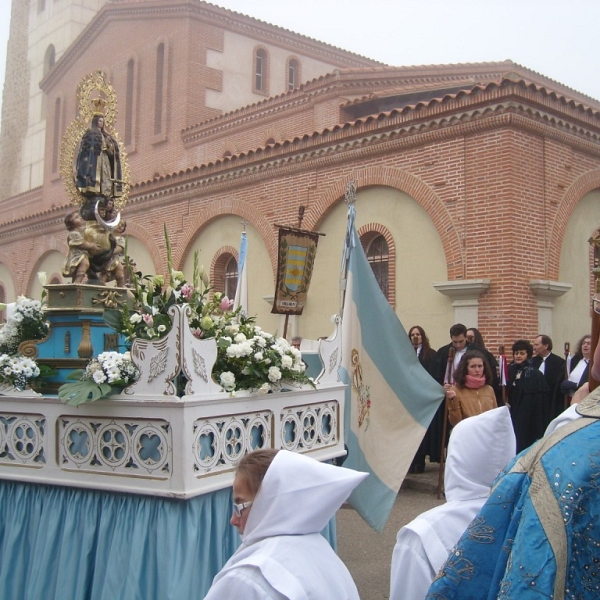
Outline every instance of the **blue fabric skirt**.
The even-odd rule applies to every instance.
[[[8,481],[0,481],[0,598],[7,600],[175,600],[205,597],[214,577],[240,544],[239,534],[229,523],[231,512],[231,488],[184,500]],[[335,548],[335,522],[333,518],[323,534]]]

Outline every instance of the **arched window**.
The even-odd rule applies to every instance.
[[[53,174],[58,172],[59,153],[60,149],[61,137],[60,133],[61,131],[61,97],[55,99],[54,116],[53,145],[52,164],[52,172]]]
[[[294,58],[289,58],[287,64],[287,90],[290,91],[296,90],[299,85],[300,79],[300,64],[298,60]]]
[[[43,67],[43,78],[47,75],[55,63],[55,49],[54,45],[50,44],[47,49],[45,53]],[[46,119],[46,94],[42,91],[42,97],[40,117],[42,119]]]
[[[226,295],[232,300],[235,296],[237,286],[238,274],[237,252],[233,247],[225,246],[218,251],[213,261],[211,268],[211,280],[213,283],[213,287],[216,292],[221,292]]]
[[[5,305],[6,301],[6,293],[5,289],[3,285],[0,285],[0,303]],[[6,322],[6,311],[4,310],[0,310],[0,323],[2,323]]]
[[[133,139],[134,100],[135,62],[132,57],[127,64],[126,98],[125,115],[125,127],[124,142],[127,147],[131,146]]]
[[[375,276],[379,286],[386,298],[389,296],[389,251],[387,243],[383,235],[378,235],[369,242],[366,250],[367,258]]]
[[[228,261],[225,267],[225,283],[224,290],[226,296],[231,299],[235,298],[236,291],[237,287],[238,275],[238,265],[237,261],[235,257],[231,256]]]
[[[156,69],[155,105],[154,135],[161,134],[163,127],[163,95],[164,79],[165,57],[165,47],[164,43],[160,43],[157,48]]]
[[[256,48],[254,54],[254,77],[253,92],[261,94],[268,95],[268,56],[267,51],[263,48]]]
[[[47,49],[45,53],[44,60],[43,75],[45,76],[55,64],[55,48],[53,44],[50,44]]]

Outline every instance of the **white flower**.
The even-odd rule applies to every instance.
[[[267,394],[271,388],[270,384],[266,383],[265,383],[259,388],[258,392],[261,394]]]
[[[162,324],[157,327],[157,331],[160,333],[162,333],[166,331],[166,326],[163,324]]]
[[[281,379],[281,372],[279,368],[275,366],[273,366],[269,368],[268,373],[268,378],[270,381],[275,383]]]
[[[282,356],[282,358],[281,363],[283,368],[291,368],[293,364],[293,358],[286,354]]]
[[[259,351],[254,354],[254,359],[258,361],[262,361],[264,357],[263,352]]]
[[[242,343],[246,341],[247,340],[246,336],[242,333],[237,333],[239,334],[235,335],[234,340],[237,343]]]
[[[102,371],[98,370],[93,373],[93,380],[98,384],[106,382],[106,377]]]
[[[220,380],[221,384],[226,391],[233,391],[235,388],[235,375],[229,371],[225,371],[220,376]]]
[[[141,314],[137,313],[135,313],[131,315],[129,320],[132,324],[136,324],[141,322],[142,321],[142,317]]]

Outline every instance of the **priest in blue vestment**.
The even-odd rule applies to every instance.
[[[600,388],[596,388],[577,408],[580,417],[567,423],[518,456],[498,478],[489,499],[464,533],[430,588],[427,600],[455,599],[466,600],[566,598],[581,599],[600,597]]]

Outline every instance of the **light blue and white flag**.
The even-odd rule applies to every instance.
[[[381,291],[366,257],[354,226],[354,206],[350,206],[343,270],[347,275],[342,317],[342,364],[340,371],[342,381],[348,385],[345,396],[345,441],[348,448],[348,457],[343,466],[371,473],[348,498],[350,503],[370,526],[379,532],[385,526],[402,482],[431,420],[444,397],[444,390],[423,368],[398,317]]]
[[[241,236],[238,266],[238,277],[234,302],[233,307],[234,310],[241,306],[242,310],[247,313],[248,311],[248,285],[246,261],[248,245],[246,232],[244,231]]]

